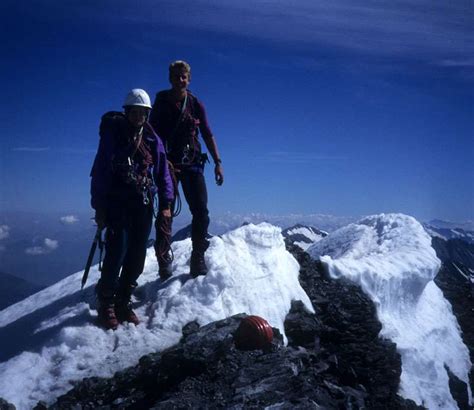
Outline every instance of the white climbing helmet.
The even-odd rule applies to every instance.
[[[142,89],[132,89],[127,95],[124,102],[123,107],[135,106],[139,106],[151,109],[151,103],[150,98],[146,91]]]

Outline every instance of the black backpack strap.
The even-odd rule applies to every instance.
[[[182,121],[184,114],[185,113],[188,100],[188,95],[187,92],[183,103],[181,109],[180,114],[177,121],[175,126],[171,134],[171,139],[174,137],[178,129],[180,124]]]
[[[108,132],[117,133],[121,126],[126,119],[124,113],[115,111],[110,111],[106,113],[101,117],[101,124],[100,122],[99,133],[101,137],[103,134]]]

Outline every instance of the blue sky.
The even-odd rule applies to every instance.
[[[207,169],[211,212],[309,213],[324,213],[336,215],[361,215],[385,212],[403,212],[425,220],[433,218],[460,220],[474,219],[474,131],[474,4],[470,1],[445,2],[429,0],[409,1],[210,1],[87,1],[81,0],[16,2],[5,0],[0,4],[3,48],[0,72],[3,93],[0,180],[0,210],[77,213],[89,210],[89,171],[97,148],[99,117],[108,110],[120,110],[125,95],[132,88],[145,88],[153,98],[157,91],[168,88],[167,65],[176,58],[189,61],[193,72],[191,89],[203,100],[224,161],[225,183],[220,189],[213,184],[211,169]]]

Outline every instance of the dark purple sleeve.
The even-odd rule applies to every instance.
[[[156,96],[152,108],[149,119],[149,122],[159,137],[163,140],[167,137],[166,131],[169,127],[168,123],[169,121],[165,114],[165,98],[163,92],[159,92]]]
[[[105,208],[107,204],[106,199],[112,176],[112,161],[114,149],[114,136],[112,130],[101,130],[99,146],[93,165],[90,176],[91,176],[91,206],[96,210]]]
[[[200,121],[199,128],[202,136],[207,145],[211,144],[213,135],[209,125],[207,117],[205,108],[202,102],[200,101],[199,100],[197,105],[198,111],[198,116]]]
[[[158,189],[158,193],[160,205],[160,208],[165,208],[173,202],[174,198],[174,187],[168,165],[166,155],[163,144],[160,138],[157,136],[157,163],[154,168],[154,179]]]

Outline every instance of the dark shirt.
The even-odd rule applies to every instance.
[[[157,94],[150,116],[150,123],[156,131],[158,135],[162,140],[166,148],[168,159],[175,164],[181,164],[186,146],[189,152],[188,156],[190,160],[193,158],[197,160],[201,151],[201,146],[199,140],[199,131],[208,146],[212,143],[213,135],[208,122],[204,105],[191,92],[187,91],[187,96],[186,107],[181,114],[183,101],[177,102],[173,101],[171,90],[164,90]]]

